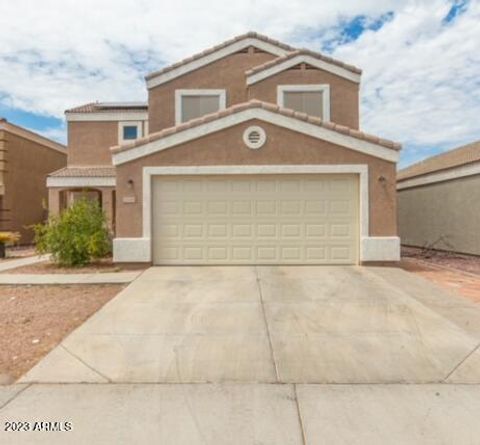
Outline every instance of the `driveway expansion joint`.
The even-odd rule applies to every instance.
[[[280,382],[279,373],[274,351],[273,344],[271,337],[269,326],[264,304],[261,286],[261,280],[258,274],[258,270],[257,266],[254,266],[255,273],[256,277],[256,281],[259,294],[260,305],[267,335],[268,339],[269,347],[271,355],[271,359],[274,367],[276,383]]]
[[[301,412],[300,407],[297,391],[297,386],[296,382],[293,386],[294,395],[297,414],[298,416],[299,426],[301,431],[302,437],[302,441],[303,445],[307,445],[306,434],[305,430],[304,423]]]
[[[62,343],[59,346],[68,354],[77,360],[81,363],[99,376],[107,382],[104,383],[112,383],[112,380],[108,377],[90,365],[77,355],[71,351]]]
[[[475,348],[474,348],[450,371],[442,381],[443,382],[447,383],[446,381],[465,363],[480,347],[480,343],[478,343]]]
[[[4,403],[0,406],[0,411],[4,409],[6,407],[29,388],[34,384],[32,383],[27,383],[26,385],[17,392]]]

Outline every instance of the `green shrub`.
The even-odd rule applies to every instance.
[[[85,265],[95,259],[101,258],[111,253],[111,238],[107,226],[105,215],[98,203],[85,198],[77,201],[70,207],[58,215],[50,216],[46,224],[38,224],[34,226],[36,249],[40,254],[51,253],[54,261],[58,264],[64,266],[80,266]]]

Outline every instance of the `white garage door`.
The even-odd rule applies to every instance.
[[[354,175],[308,175],[158,176],[153,178],[152,210],[153,218],[153,256],[155,264],[351,264],[357,263],[359,239],[358,208],[358,177]]]

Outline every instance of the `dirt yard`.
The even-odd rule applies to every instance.
[[[401,267],[407,270],[418,274],[432,281],[441,286],[458,292],[462,295],[476,302],[480,303],[480,257],[437,251],[425,251],[418,248],[404,247],[402,250],[402,256]]]
[[[90,273],[100,273],[123,272],[143,270],[147,268],[148,266],[141,264],[134,264],[118,265],[113,263],[111,257],[110,259],[100,260],[83,267],[60,267],[50,261],[46,261],[30,265],[7,270],[0,273],[17,274],[67,274]]]
[[[28,286],[0,286],[0,384],[9,384],[17,379],[35,364],[61,341],[64,337],[81,324],[107,302],[120,292],[124,285],[82,285]]]

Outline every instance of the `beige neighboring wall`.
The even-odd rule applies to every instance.
[[[329,84],[330,88],[330,121],[355,129],[359,129],[359,84],[348,80],[334,74],[318,69],[288,69],[284,71],[248,86],[248,99],[256,99],[267,102],[273,103],[277,103],[277,85]]]
[[[425,246],[434,244],[434,248],[442,250],[450,250],[470,254],[480,255],[480,175],[475,175],[448,181],[435,183],[422,186],[398,190],[398,212],[400,236],[402,244],[414,246]]]
[[[5,193],[3,200],[2,208],[11,210],[7,212],[1,212],[9,217],[10,221],[1,223],[2,229],[20,232],[22,236],[21,243],[25,244],[33,241],[33,231],[24,227],[41,222],[45,219],[48,194],[46,184],[46,178],[48,174],[65,166],[67,161],[67,152],[50,148],[42,144],[41,140],[33,140],[5,130],[4,137],[6,150],[5,154],[6,164],[6,169],[4,173]]]
[[[68,123],[68,165],[112,165],[110,147],[118,144],[118,121],[73,121]]]
[[[3,196],[5,192],[5,182],[6,162],[6,152],[7,146],[6,133],[0,128],[0,196]],[[0,125],[2,122],[0,119]]]
[[[258,120],[252,120],[244,123],[124,164],[117,165],[117,238],[142,237],[142,174],[144,166],[185,166],[216,165],[323,164],[367,164],[369,168],[369,176],[370,236],[397,236],[396,213],[396,167],[393,163],[342,147]],[[267,142],[260,150],[251,150],[242,143],[243,131],[251,125],[259,125],[267,132]],[[136,197],[135,203],[123,203],[123,197]],[[134,180],[134,189],[129,189],[128,180]],[[382,175],[386,181],[378,181]]]
[[[166,83],[155,87],[149,90],[149,122],[150,134],[175,125],[175,89],[226,89],[226,107],[247,101],[245,71],[275,58],[272,54],[260,52],[252,52],[250,48],[248,52],[235,53],[189,73],[185,74]]]

